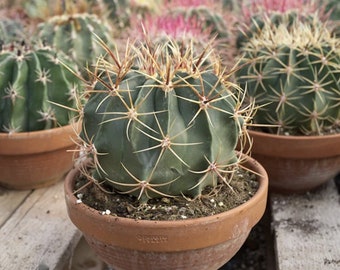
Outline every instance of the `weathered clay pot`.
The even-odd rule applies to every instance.
[[[73,154],[67,151],[75,148],[75,143],[71,138],[76,139],[75,125],[69,125],[67,126],[40,131],[13,133],[15,134],[0,133],[0,185],[10,189],[31,189],[38,188],[50,185],[61,179],[73,166]]]
[[[301,193],[312,190],[323,184],[333,178],[340,172],[340,134],[320,136],[287,136],[270,134],[256,131],[249,131],[249,134],[253,140],[252,151],[252,156],[262,164],[268,173],[269,179],[269,187],[271,191],[281,193]]]
[[[260,184],[258,191],[249,201],[229,211],[209,217],[178,221],[145,221],[104,215],[82,203],[76,203],[77,199],[73,193],[73,188],[79,173],[76,169],[71,170],[65,178],[65,195],[68,213],[71,220],[83,233],[86,240],[99,256],[104,261],[114,269],[135,270],[143,270],[164,269],[168,270],[191,269],[199,270],[204,269],[210,270],[217,269],[231,259],[244,243],[251,229],[260,219],[264,213],[267,199],[268,179],[266,172],[258,162],[248,157],[245,166],[259,173],[258,180]]]

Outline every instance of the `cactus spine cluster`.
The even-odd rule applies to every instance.
[[[313,25],[297,21],[288,29],[284,24],[274,27],[268,25],[264,27],[261,33],[250,39],[244,49],[244,55],[240,62],[240,69],[237,76],[240,84],[248,89],[249,99],[254,100],[256,104],[260,106],[254,118],[257,123],[275,125],[279,128],[270,128],[272,132],[282,133],[287,132],[291,134],[317,135],[322,134],[339,125],[340,117],[340,41],[331,35],[324,24],[316,19]]]
[[[240,111],[240,102],[235,94],[239,88],[227,80],[216,62],[209,67],[201,65],[206,56],[205,52],[195,57],[189,47],[183,52],[174,41],[165,45],[147,46],[144,41],[142,46],[129,45],[123,61],[111,52],[112,58],[107,61],[101,59],[97,64],[97,84],[88,90],[90,96],[83,109],[83,127],[80,135],[82,142],[80,158],[88,155],[92,157],[94,169],[90,177],[97,183],[104,183],[125,194],[136,196],[142,203],[153,197],[168,196],[198,196],[205,186],[224,182],[228,185],[228,172],[232,173],[239,161],[235,148],[240,136],[245,134],[243,127],[249,116],[246,110]]]
[[[78,78],[67,68],[59,61],[61,60],[71,67],[71,63],[49,48],[44,46],[32,47],[25,44],[11,44],[2,46],[0,53],[0,132],[9,132],[7,133],[33,131],[47,129],[68,124],[72,115],[68,108],[75,108],[76,104],[76,91],[79,91],[80,84]],[[56,104],[66,106],[64,108]]]

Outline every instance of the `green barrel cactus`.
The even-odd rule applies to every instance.
[[[69,111],[70,107],[76,109],[77,101],[76,97],[81,85],[79,80],[70,69],[72,65],[63,57],[48,47],[42,46],[32,48],[24,44],[17,45],[11,44],[9,45],[3,45],[0,52],[0,72],[1,76],[0,85],[0,132],[26,132],[46,129],[69,124],[71,118],[76,114]],[[68,68],[63,64],[68,64]]]
[[[329,33],[325,25],[316,21],[313,25],[296,21],[289,29],[283,24],[276,27],[265,26],[260,34],[252,37],[244,48],[244,54],[240,61],[237,77],[241,87],[247,87],[249,100],[254,100],[259,107],[254,118],[255,123],[270,125],[269,130],[274,133],[287,133],[295,135],[317,135],[329,132],[334,128],[339,127],[340,117],[340,41]]]
[[[194,57],[189,47],[183,53],[174,41],[170,47],[169,44],[153,46],[129,46],[127,50],[129,54],[120,62],[116,56],[106,61],[101,59],[97,65],[97,84],[88,90],[89,98],[83,109],[82,130],[80,135],[83,145],[80,151],[80,158],[83,159],[88,155],[92,157],[94,170],[90,178],[101,184],[105,183],[122,193],[136,196],[142,203],[153,197],[172,196],[199,196],[205,186],[224,182],[228,184],[228,178],[240,160],[235,151],[240,136],[245,134],[244,125],[249,116],[245,109],[241,110],[240,99],[235,94],[239,88],[227,80],[217,65],[202,66],[202,60],[209,51]]]
[[[66,14],[54,16],[42,23],[38,27],[39,37],[40,39],[56,49],[63,52],[71,58],[86,75],[85,68],[89,68],[96,63],[98,57],[102,56],[105,52],[102,47],[98,43],[98,39],[100,39],[107,43],[112,45],[109,28],[110,27],[95,14],[83,13],[75,14]]]
[[[317,13],[320,18],[324,16],[322,11],[317,10],[317,6],[314,0],[298,0],[288,1],[266,0],[258,0],[247,3],[246,1],[242,6],[241,19],[239,22],[236,40],[236,47],[239,49],[251,38],[261,32],[264,25],[271,24],[274,28],[281,24],[285,24],[289,28],[293,25],[296,20],[307,22],[313,24],[313,14]]]

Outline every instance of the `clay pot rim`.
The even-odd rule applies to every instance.
[[[205,217],[194,218],[185,220],[165,221],[138,220],[122,217],[117,217],[110,215],[102,215],[101,212],[82,203],[77,203],[77,199],[73,193],[73,187],[76,176],[80,172],[76,169],[71,170],[66,177],[64,184],[67,209],[70,218],[76,227],[82,231],[85,236],[93,237],[105,243],[118,245],[128,249],[159,252],[160,250],[167,251],[174,251],[187,250],[208,247],[234,239],[235,240],[249,233],[251,229],[261,218],[266,208],[268,189],[268,176],[262,165],[247,155],[246,166],[260,174],[257,178],[260,184],[258,189],[254,196],[246,202],[234,208],[219,214]],[[143,237],[154,236],[165,236],[167,240],[156,244],[147,244],[143,243]]]
[[[63,130],[68,130],[71,126],[72,128],[74,127],[78,124],[76,123],[70,123],[70,124],[53,128],[48,129],[40,130],[25,132],[20,132],[10,133],[0,132],[0,139],[6,139],[4,138],[15,139],[23,139],[39,137],[43,135],[44,136],[49,133],[56,133],[63,132]]]
[[[244,203],[225,212],[224,212],[210,216],[182,220],[167,221],[161,220],[137,220],[130,218],[121,217],[117,217],[109,215],[99,215],[100,211],[93,208],[83,203],[77,203],[77,199],[72,190],[74,185],[75,180],[75,176],[80,173],[78,169],[73,168],[66,177],[64,186],[66,195],[71,194],[73,195],[69,199],[71,204],[75,204],[84,211],[98,212],[99,219],[108,220],[113,218],[118,221],[125,223],[126,222],[130,224],[132,220],[137,224],[142,222],[146,225],[154,226],[156,223],[159,226],[169,227],[174,226],[181,224],[181,226],[186,225],[197,222],[197,220],[203,222],[211,220],[212,218],[217,220],[221,218],[226,218],[229,216],[235,215],[235,213],[242,212],[251,205],[255,204],[263,194],[267,193],[268,182],[269,182],[267,173],[263,166],[254,159],[247,155],[247,161],[252,164],[251,169],[257,168],[258,176],[259,187],[255,194],[249,200]]]
[[[279,157],[293,159],[305,159],[328,158],[340,155],[340,148],[336,146],[340,144],[340,133],[336,134],[315,136],[295,136],[277,135],[259,131],[249,130],[248,132],[251,138],[253,139],[252,152],[257,155],[258,154],[268,156]]]
[[[24,155],[29,154],[40,153],[48,151],[52,151],[57,149],[67,147],[73,145],[81,126],[80,121],[76,122],[73,122],[67,125],[49,129],[27,132],[21,132],[9,134],[10,133],[0,133],[0,155]],[[55,140],[52,145],[49,139],[51,139],[54,138]]]
[[[299,135],[301,136],[293,135],[281,135],[264,132],[262,131],[248,130],[248,132],[256,135],[260,137],[268,137],[277,139],[288,140],[294,140],[298,141],[301,140],[305,140],[316,141],[326,139],[333,139],[336,137],[340,137],[340,133],[323,135],[310,135],[312,136],[306,135]]]

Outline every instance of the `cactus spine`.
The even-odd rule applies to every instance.
[[[340,44],[339,39],[333,38],[325,26],[316,19],[313,25],[296,21],[289,30],[283,23],[277,27],[265,26],[261,34],[253,37],[244,48],[244,55],[240,62],[240,69],[237,76],[241,86],[247,86],[249,98],[253,100],[260,106],[254,118],[257,123],[262,124],[278,125],[280,128],[272,128],[271,131],[279,133],[286,132],[293,134],[317,135],[327,132],[334,127],[339,126],[340,120]]]
[[[60,125],[64,125],[68,124],[72,115],[69,110],[55,104],[59,104],[69,108],[75,108],[76,104],[76,91],[79,91],[80,84],[79,79],[68,70],[64,65],[60,63],[61,59],[71,67],[71,63],[68,62],[54,51],[47,47],[32,48],[24,44],[18,45],[11,44],[2,47],[0,54],[0,72],[1,76],[0,85],[0,131],[11,133],[16,132],[33,131],[52,128]]]
[[[243,131],[243,124],[248,119],[239,112],[239,101],[231,89],[236,86],[228,82],[216,65],[202,66],[205,54],[194,56],[188,47],[184,53],[175,42],[155,46],[128,46],[128,53],[122,61],[113,55],[111,61],[100,60],[96,66],[98,83],[88,91],[90,96],[83,110],[83,128],[80,136],[83,141],[82,153],[92,155],[94,170],[90,177],[97,183],[105,183],[112,186],[118,191],[136,196],[142,203],[153,197],[186,195],[194,197],[199,195],[205,186],[223,182],[228,183],[228,173],[234,170],[239,161],[234,149]]]

